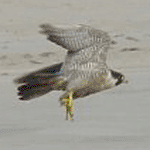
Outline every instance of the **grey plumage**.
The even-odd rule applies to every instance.
[[[93,93],[98,92],[105,89],[110,88],[119,84],[125,79],[121,78],[124,77],[122,74],[115,72],[119,75],[115,77],[115,73],[107,67],[106,62],[106,58],[108,49],[112,41],[109,35],[105,31],[98,30],[86,25],[79,25],[79,27],[72,28],[66,29],[59,28],[46,24],[40,26],[43,30],[39,32],[47,35],[47,39],[59,45],[68,50],[68,52],[64,62],[46,68],[24,76],[15,80],[17,84],[18,83],[25,83],[18,88],[19,92],[18,94],[22,100],[27,100],[47,93],[53,90],[62,90],[66,92],[61,96],[60,100],[67,98],[70,91],[74,92],[73,93],[73,98],[83,97]]]
[[[67,91],[74,90],[80,90],[82,91],[81,95],[82,95],[89,85],[89,81],[96,77],[95,76],[95,75],[100,72],[100,74],[108,71],[106,64],[106,60],[107,50],[108,49],[111,42],[111,40],[107,33],[103,31],[94,29],[88,26],[84,25],[80,25],[80,27],[69,29],[62,29],[53,27],[49,25],[41,25],[41,26],[43,30],[41,33],[48,35],[48,40],[49,40],[58,44],[67,49],[68,51],[65,61],[59,73],[59,74],[63,75],[64,81],[65,79],[68,83],[66,89]]]

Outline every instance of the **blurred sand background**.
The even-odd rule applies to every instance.
[[[5,150],[42,150],[54,149],[77,150],[81,149],[92,150],[150,150],[150,56],[150,0],[144,0],[75,0],[77,1],[67,0],[0,0],[0,92],[0,149]],[[39,29],[39,25],[44,23],[50,23],[54,25],[58,25],[87,24],[99,29],[109,32],[109,34],[116,42],[109,51],[107,62],[111,68],[124,74],[129,81],[128,85],[122,85],[112,89],[81,99],[75,100],[75,122],[69,122],[64,120],[65,116],[64,111],[59,105],[58,100],[62,92],[53,92],[41,97],[28,102],[23,102],[18,100],[16,92],[17,86],[13,83],[13,79],[23,74],[64,60],[66,50],[46,40],[45,36],[38,33]]]

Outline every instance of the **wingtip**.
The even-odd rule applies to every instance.
[[[23,97],[20,97],[19,100],[22,100],[20,101],[24,100]]]
[[[25,83],[24,78],[25,77],[18,77],[20,78],[16,78],[12,81],[16,84],[18,84]]]
[[[56,29],[51,25],[46,23],[45,24],[41,24],[39,27],[43,30],[39,31],[40,34],[48,34]]]
[[[23,97],[21,97],[17,98],[21,101],[29,101],[31,99],[26,99]]]
[[[17,84],[21,83],[19,79],[20,78],[17,78],[12,81],[16,84]]]
[[[49,30],[54,28],[54,26],[50,24],[46,23],[42,23],[44,24],[39,25],[39,27],[45,30]]]
[[[44,23],[38,26],[41,28],[45,28],[51,26],[51,25],[47,23]]]

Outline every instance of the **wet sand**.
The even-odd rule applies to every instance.
[[[149,20],[150,8],[150,4],[149,0],[137,2],[133,0],[122,1],[118,0],[95,1],[86,1],[82,0],[78,1],[46,1],[48,0],[36,1],[4,0],[0,2],[0,17],[1,21],[0,28],[0,103],[0,147],[4,150],[10,150],[57,149],[74,149],[72,150],[84,149],[91,150],[89,149],[122,150],[150,150],[150,145],[150,78],[150,24]],[[53,92],[38,98],[25,102],[19,101],[17,95],[17,85],[13,84],[13,79],[26,73],[63,61],[66,53],[66,50],[46,40],[45,36],[38,33],[39,29],[39,25],[45,23],[69,25],[83,23],[102,30],[107,31],[116,43],[110,47],[107,61],[110,68],[123,73],[129,81],[129,83],[75,101],[75,122],[70,122],[65,120],[65,114],[58,101],[59,97],[64,92]]]

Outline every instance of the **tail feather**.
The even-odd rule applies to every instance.
[[[38,97],[46,94],[47,93],[52,91],[53,90],[64,90],[67,82],[63,79],[62,75],[56,75],[60,70],[63,63],[59,63],[49,67],[34,72],[26,75],[15,80],[15,83],[24,83],[24,84],[19,86],[18,89],[18,95],[21,97],[18,99],[23,100],[30,100],[30,99]]]

